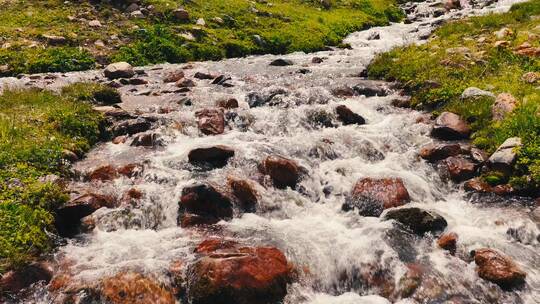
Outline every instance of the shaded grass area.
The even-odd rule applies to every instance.
[[[99,86],[78,84],[76,90],[69,86],[62,95],[47,91],[31,90],[8,90],[0,95],[0,273],[28,262],[38,255],[52,249],[51,237],[54,232],[54,220],[52,212],[55,208],[66,202],[68,198],[60,185],[50,182],[41,182],[40,178],[50,174],[65,175],[69,164],[63,160],[63,151],[67,149],[80,155],[89,149],[100,138],[101,115],[93,111],[91,105],[80,100],[87,98],[79,93],[83,87],[95,91],[100,90]]]
[[[518,54],[516,50],[526,42],[533,48],[540,46],[540,0],[535,0],[513,6],[510,12],[470,18],[446,24],[436,31],[427,44],[398,48],[378,56],[368,69],[370,77],[398,81],[412,96],[412,107],[430,110],[436,114],[443,111],[450,111],[460,115],[470,122],[474,132],[472,137],[474,144],[492,153],[506,138],[517,136],[522,138],[524,145],[519,151],[517,164],[510,181],[513,186],[519,189],[537,194],[540,187],[540,93],[538,81],[527,82],[522,76],[529,72],[540,72],[540,57]],[[498,122],[492,120],[491,108],[495,99],[489,98],[461,100],[460,96],[464,89],[473,86],[496,93],[510,93],[519,100],[518,107],[502,121]],[[495,47],[496,41],[507,41],[501,46]]]
[[[0,50],[0,74],[9,75],[44,72],[84,70],[94,67],[96,62],[127,61],[135,65],[142,65],[164,62],[179,63],[194,60],[215,60],[227,57],[240,57],[245,55],[267,53],[278,54],[300,51],[308,52],[322,49],[327,45],[337,46],[348,33],[372,26],[380,25],[403,18],[403,14],[394,0],[326,0],[327,6],[316,0],[277,0],[272,2],[240,0],[142,0],[143,6],[152,5],[154,9],[143,19],[135,19],[124,13],[122,1],[115,1],[113,5],[98,1],[79,1],[65,2],[61,0],[10,0],[3,4],[0,15]],[[183,6],[190,14],[189,20],[182,21],[176,20],[172,11]],[[51,45],[43,35],[56,35],[66,38],[62,45]],[[88,21],[98,19],[103,26],[95,28],[88,27]],[[195,25],[199,17],[206,21],[206,26]],[[99,39],[106,45],[100,46],[95,44]]]

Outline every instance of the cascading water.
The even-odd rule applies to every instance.
[[[185,71],[188,76],[198,71],[228,75],[234,87],[212,85],[209,80],[200,81],[187,95],[162,92],[175,89],[162,81],[165,74],[182,66],[165,64],[144,69],[149,83],[141,90],[128,85],[119,89],[124,95],[123,109],[158,118],[156,130],[164,144],[160,148],[152,149],[109,143],[101,144],[73,168],[83,173],[101,165],[145,164],[142,175],[134,178],[121,177],[106,183],[73,181],[69,188],[74,191],[91,188],[99,192],[119,196],[134,187],[146,195],[137,205],[111,209],[103,208],[92,214],[95,230],[70,240],[59,248],[54,258],[61,272],[69,273],[71,282],[92,282],[130,269],[167,281],[166,273],[173,261],[181,260],[188,264],[194,259],[193,248],[211,235],[224,235],[250,245],[275,246],[284,252],[289,262],[302,271],[289,287],[285,303],[389,303],[380,284],[361,283],[362,269],[373,269],[385,279],[399,285],[411,262],[424,266],[424,277],[413,299],[390,299],[402,303],[540,303],[540,246],[535,237],[540,231],[527,214],[529,210],[520,201],[489,202],[468,195],[456,185],[442,180],[435,169],[417,156],[419,148],[431,141],[428,125],[416,122],[423,113],[391,107],[391,100],[401,97],[392,91],[388,96],[338,98],[330,92],[334,88],[363,81],[358,75],[376,54],[404,44],[421,42],[440,21],[467,15],[506,10],[514,1],[503,0],[482,8],[471,7],[436,17],[430,17],[434,2],[409,5],[411,15],[418,16],[418,21],[375,28],[353,34],[346,40],[353,48],[307,54],[297,53],[281,57],[294,61],[293,66],[275,67],[267,65],[277,57],[271,55],[192,64],[194,68]],[[459,234],[460,253],[482,247],[493,247],[512,257],[527,273],[526,286],[520,290],[504,292],[477,276],[474,263],[466,263],[467,257],[449,254],[435,245],[432,237],[419,238],[398,231],[389,221],[342,211],[342,204],[356,181],[362,177],[401,177],[411,196],[411,205],[441,213],[448,222],[447,230]],[[178,203],[183,188],[201,180],[223,186],[228,176],[257,179],[257,165],[269,154],[278,154],[296,160],[307,171],[296,190],[257,186],[260,197],[256,213],[236,214],[231,221],[221,221],[214,232],[177,227]],[[250,91],[266,95],[275,94],[271,105],[250,108],[244,101],[228,118],[225,134],[216,136],[200,136],[193,113],[224,97],[245,100]],[[217,144],[235,148],[235,155],[225,167],[208,171],[195,170],[186,159],[192,149]],[[366,118],[367,124],[326,128],[312,124],[310,113],[333,113],[336,106],[342,104]],[[50,84],[34,80],[32,85],[54,87],[102,76],[97,72],[72,73]],[[54,303],[54,295],[45,288],[38,288],[25,302]],[[509,228],[521,229],[532,236],[518,242],[506,233]],[[29,79],[0,79],[0,86],[22,84]],[[325,59],[321,64],[312,64],[311,59],[315,56]],[[185,105],[184,97],[189,98],[193,105]],[[368,39],[377,32],[380,39]]]

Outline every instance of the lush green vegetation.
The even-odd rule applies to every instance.
[[[96,62],[127,61],[136,65],[164,62],[178,63],[193,60],[212,60],[227,57],[241,57],[249,54],[272,53],[276,54],[297,51],[317,51],[328,45],[339,45],[346,35],[363,28],[401,19],[403,15],[395,4],[395,0],[336,0],[324,1],[327,5],[315,0],[275,0],[270,4],[265,1],[233,0],[142,0],[143,6],[154,5],[153,10],[143,19],[132,18],[122,10],[122,1],[113,1],[116,6],[95,1],[31,0],[1,0],[0,21],[0,68],[0,74],[13,75],[20,73],[83,70],[94,67]],[[190,14],[189,20],[179,21],[174,17],[173,10],[183,6]],[[55,35],[66,38],[60,45],[53,45],[42,35]],[[89,20],[99,20],[102,27],[88,27]],[[205,26],[196,25],[197,18],[204,18]],[[95,44],[99,39],[105,45]]]
[[[370,77],[396,80],[413,95],[411,106],[431,110],[435,112],[450,111],[459,114],[470,122],[474,131],[473,138],[475,144],[492,153],[506,138],[517,136],[522,138],[524,145],[520,150],[514,173],[509,180],[517,188],[528,190],[540,188],[540,93],[538,81],[527,81],[522,77],[526,72],[540,72],[540,58],[536,55],[519,54],[516,50],[525,43],[529,43],[532,49],[540,46],[540,0],[535,0],[525,3],[514,5],[509,13],[488,15],[449,23],[438,29],[428,43],[422,45],[399,48],[378,56],[369,69]],[[492,120],[491,108],[494,98],[485,98],[461,101],[460,96],[464,89],[472,86],[477,87],[497,94],[506,92],[511,94],[519,100],[518,107],[502,121],[498,122]],[[490,182],[505,181],[490,176]],[[498,41],[507,41],[497,47]]]
[[[101,87],[95,85],[77,84],[76,87],[67,87],[62,94],[36,90],[7,90],[0,95],[0,273],[29,261],[38,254],[48,251],[51,247],[50,235],[54,232],[54,218],[51,211],[68,199],[60,185],[49,182],[43,182],[39,179],[50,174],[62,176],[67,172],[63,154],[65,149],[81,155],[100,139],[101,116],[92,110],[91,104],[81,101],[88,98],[92,92],[102,91]]]

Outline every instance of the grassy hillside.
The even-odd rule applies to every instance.
[[[61,176],[66,173],[66,162],[63,157],[66,149],[80,155],[99,139],[101,116],[92,110],[90,104],[81,101],[80,92],[87,93],[100,90],[100,86],[79,84],[76,90],[71,90],[68,86],[63,94],[35,90],[7,91],[0,95],[0,274],[6,270],[25,263],[41,253],[48,251],[52,246],[50,237],[54,230],[52,211],[68,199],[60,185],[40,179],[51,174]]]
[[[524,145],[519,151],[517,164],[510,182],[517,188],[537,192],[540,187],[540,61],[540,0],[535,0],[525,3],[514,5],[509,13],[488,15],[450,23],[438,29],[428,43],[418,46],[399,48],[379,56],[370,66],[369,73],[372,78],[382,78],[399,81],[405,89],[412,94],[412,106],[437,112],[450,111],[459,114],[470,122],[474,131],[473,138],[475,144],[491,153],[507,138],[516,136],[522,138]],[[465,88],[472,86],[491,91],[496,95],[502,93],[511,93],[518,101],[518,107],[502,121],[493,121],[490,110],[495,99],[489,98],[470,100],[461,100],[460,96]],[[505,181],[490,177],[490,181],[501,182]]]
[[[81,1],[45,0],[0,0],[0,75],[15,75],[19,73],[29,73],[82,70],[93,68],[98,63],[104,64],[113,61],[127,61],[135,65],[143,65],[162,62],[178,63],[193,60],[212,60],[227,57],[239,57],[251,54],[272,53],[276,54],[297,51],[310,51],[319,50],[329,45],[338,45],[347,34],[369,26],[383,24],[401,19],[403,14],[395,5],[395,0],[277,0],[273,1],[225,0],[141,0],[139,6],[144,15],[138,18],[125,11],[127,1]],[[183,21],[173,11],[181,7],[188,12],[189,18]],[[204,25],[196,24],[199,17],[204,19]],[[94,24],[97,19],[102,26]]]

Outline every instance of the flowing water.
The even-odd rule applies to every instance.
[[[70,240],[59,248],[54,258],[77,282],[89,282],[127,270],[136,270],[167,281],[166,272],[174,260],[193,261],[193,247],[213,234],[225,235],[250,245],[274,246],[282,250],[290,262],[303,271],[295,282],[289,285],[286,303],[388,303],[377,284],[357,284],[355,274],[364,267],[373,267],[397,284],[411,262],[422,264],[428,271],[414,299],[391,299],[403,303],[540,303],[540,246],[536,237],[540,232],[529,216],[525,200],[484,199],[466,194],[458,185],[442,180],[433,166],[418,158],[419,147],[431,142],[429,125],[416,122],[422,113],[390,106],[391,100],[401,97],[393,90],[388,96],[339,98],[330,93],[332,88],[362,82],[359,74],[376,54],[404,44],[421,42],[442,20],[468,15],[507,10],[513,1],[500,1],[483,8],[470,7],[433,18],[434,2],[410,5],[410,14],[416,16],[418,21],[375,28],[353,34],[345,40],[353,47],[310,54],[298,53],[280,57],[292,60],[296,64],[285,67],[272,67],[268,65],[276,56],[260,56],[214,62],[194,63],[192,69],[185,70],[187,77],[198,71],[228,75],[233,87],[218,86],[202,79],[188,94],[166,93],[175,84],[165,85],[162,80],[168,72],[183,66],[168,64],[145,68],[148,84],[142,88],[128,85],[119,89],[124,95],[123,107],[129,111],[158,117],[156,130],[163,141],[163,147],[151,149],[105,142],[90,152],[85,160],[75,164],[74,171],[85,172],[104,164],[144,163],[143,175],[135,178],[121,178],[105,183],[71,182],[72,191],[89,188],[117,196],[134,187],[145,193],[144,201],[134,206],[98,210],[93,216],[96,226],[94,230]],[[261,197],[256,213],[236,214],[233,220],[219,222],[219,229],[207,231],[180,228],[177,224],[178,204],[182,188],[195,182],[209,181],[224,186],[227,176],[257,178],[257,166],[268,154],[279,154],[297,161],[307,171],[297,190],[257,186]],[[439,212],[448,222],[447,230],[458,233],[458,254],[454,257],[436,246],[432,237],[420,239],[397,231],[390,222],[340,210],[346,196],[360,177],[401,177],[412,198],[411,205]],[[520,290],[505,292],[476,276],[475,263],[468,260],[467,252],[482,247],[494,248],[512,257],[527,273],[526,286]],[[201,136],[196,125],[194,111],[211,106],[222,97],[234,97],[240,101],[240,108],[230,113],[225,133],[217,136]],[[194,148],[218,144],[234,147],[236,154],[226,167],[209,171],[194,170],[187,161],[187,153]],[[321,110],[330,113],[342,103],[366,119],[367,124],[321,128],[309,122],[310,113]],[[81,80],[102,79],[101,72],[70,73],[56,80],[3,79],[4,85],[25,84],[52,88]],[[279,92],[272,100],[272,105],[250,108],[244,100],[249,92],[268,94]],[[41,287],[24,302],[50,303],[54,296]],[[509,228],[521,230],[520,242],[506,233]],[[325,58],[322,64],[310,63],[314,56]],[[180,102],[186,94],[193,106]],[[369,40],[376,31],[381,39]],[[309,73],[299,73],[300,68],[309,69]]]

